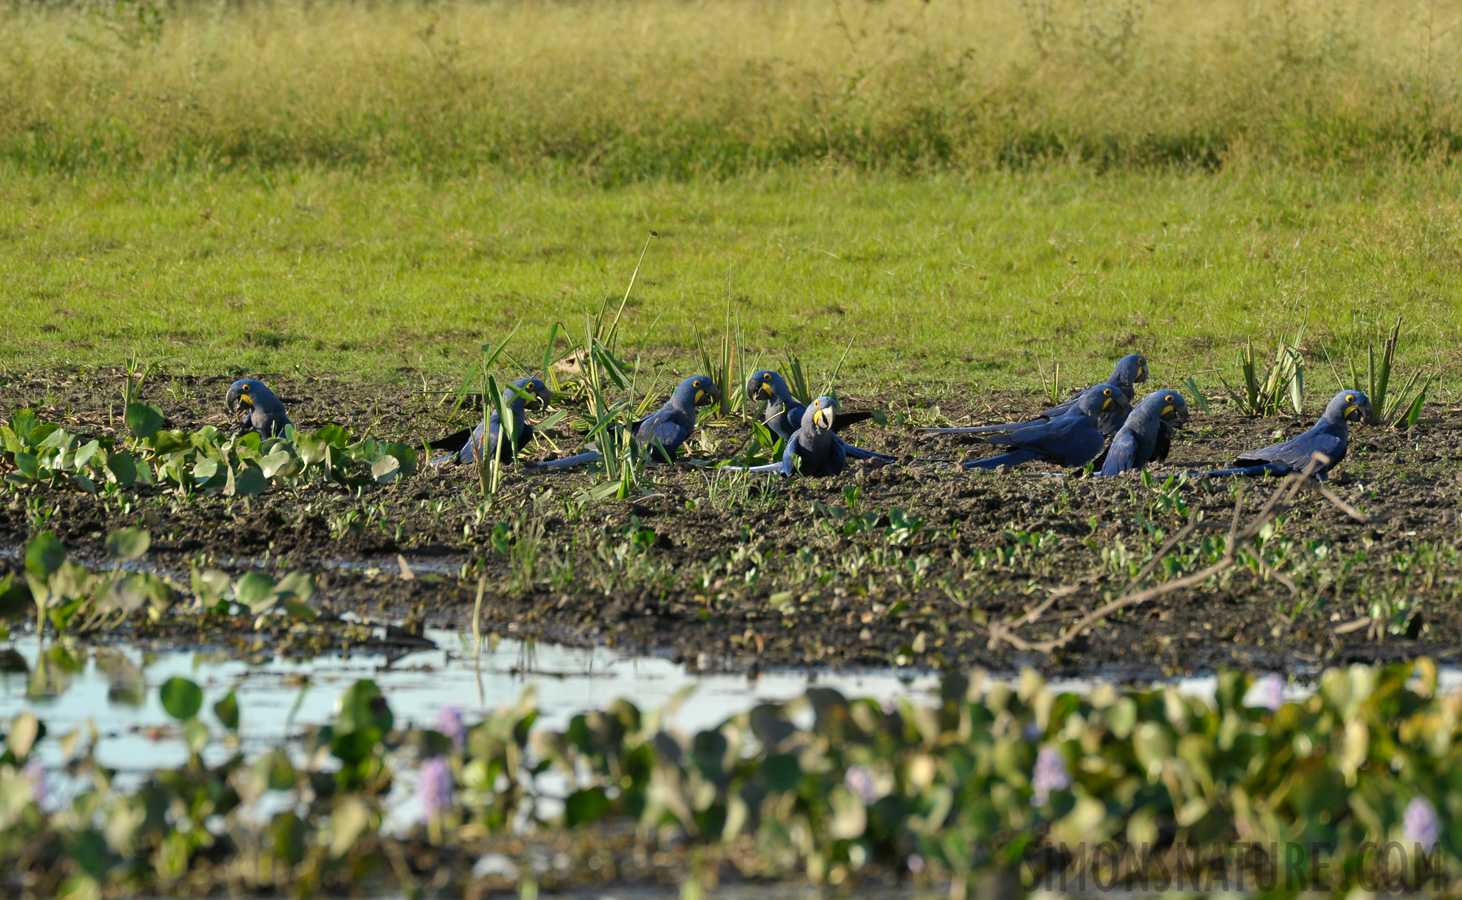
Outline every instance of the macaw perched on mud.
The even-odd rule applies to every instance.
[[[806,408],[794,399],[784,378],[774,371],[763,369],[752,373],[745,387],[746,400],[754,406],[764,400],[767,404],[763,421],[769,429],[788,442],[801,426]],[[839,437],[845,456],[856,459],[878,458],[887,461],[896,461],[897,457],[854,446]],[[837,413],[835,431],[857,422],[872,418],[872,413],[856,412],[847,414]]]
[[[1149,462],[1165,460],[1170,447],[1173,428],[1187,422],[1189,417],[1186,401],[1175,391],[1154,391],[1133,407],[1124,424],[1112,441],[1108,451],[1096,461],[1102,476],[1112,476],[1131,471],[1141,471]]]
[[[1127,407],[1116,407],[1098,417],[1099,430],[1104,437],[1109,437],[1116,433],[1123,425],[1135,395],[1135,385],[1147,381],[1148,369],[1145,357],[1135,354],[1124,357],[1117,363],[1110,379],[1105,384],[1119,388],[1128,402]],[[1017,424],[1023,425],[1057,418],[1074,408],[1083,394],[1078,395],[1043,412],[1030,422],[943,428],[921,428],[920,432],[934,434],[978,434],[1005,431]]]
[[[633,437],[641,452],[663,462],[673,463],[678,450],[689,437],[696,424],[696,407],[715,403],[719,398],[719,392],[713,380],[709,376],[699,375],[686,379],[678,386],[669,399],[658,411],[634,424]],[[602,460],[602,455],[596,450],[561,459],[538,463],[539,467],[556,469],[577,466]]]
[[[1352,390],[1340,392],[1330,401],[1320,419],[1312,428],[1293,439],[1254,451],[1247,452],[1236,458],[1236,468],[1189,474],[1193,477],[1250,476],[1257,475],[1285,475],[1308,470],[1317,452],[1326,458],[1317,462],[1311,474],[1319,480],[1325,480],[1330,470],[1346,457],[1348,446],[1348,422],[1368,421],[1373,415],[1370,401],[1364,393]]]
[[[502,463],[512,462],[514,443],[511,438],[503,440],[501,421],[495,408],[489,415],[486,427],[480,421],[470,433],[466,430],[427,444],[432,450],[448,450],[448,455],[433,461],[440,466],[454,461],[471,465],[495,454]],[[526,421],[525,412],[528,408],[541,409],[550,402],[550,391],[542,380],[535,378],[522,378],[511,383],[502,393],[502,404],[510,410],[517,435],[516,447],[520,450],[528,445],[534,434],[534,427]],[[483,456],[483,434],[487,435],[487,455]]]
[[[275,394],[261,382],[253,379],[239,379],[231,385],[226,395],[225,409],[230,414],[238,413],[236,421],[241,425],[243,432],[255,432],[264,438],[282,435],[286,427],[293,424],[288,417],[284,406]]]
[[[997,456],[961,463],[964,468],[993,469],[1002,465],[1014,466],[1032,460],[1046,461],[1073,467],[1082,466],[1096,458],[1102,451],[1106,442],[1098,426],[1098,416],[1113,410],[1130,411],[1130,403],[1119,388],[1106,383],[1088,389],[1079,396],[1076,403],[1063,414],[1051,419],[1040,419],[1007,427],[1008,433],[984,438],[991,443],[1015,448]]]
[[[832,397],[823,396],[816,399],[800,418],[800,426],[786,441],[783,457],[781,462],[752,467],[726,466],[721,468],[731,471],[776,472],[787,478],[800,472],[804,476],[830,476],[839,474],[845,469],[847,460],[846,445],[835,432],[836,402]]]

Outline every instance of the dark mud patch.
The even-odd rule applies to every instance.
[[[1058,674],[1170,675],[1229,665],[1292,671],[1351,661],[1375,662],[1425,654],[1454,660],[1462,633],[1458,537],[1462,469],[1454,439],[1462,413],[1432,406],[1426,425],[1409,431],[1357,427],[1332,489],[1369,518],[1359,522],[1307,487],[1250,549],[1252,559],[1209,582],[1114,615],[1053,655],[1023,652],[991,639],[991,624],[1020,620],[1064,585],[1079,585],[1017,631],[1028,642],[1051,638],[1092,609],[1124,592],[1160,545],[1195,517],[1227,524],[1240,491],[1247,509],[1260,507],[1278,482],[1224,480],[1166,488],[1164,477],[1225,463],[1240,451],[1293,435],[1310,423],[1291,419],[1247,420],[1221,410],[1195,415],[1152,480],[1046,477],[1033,465],[1011,472],[970,474],[914,461],[917,456],[959,457],[990,452],[975,441],[917,436],[912,425],[975,416],[1040,405],[1033,397],[989,397],[975,405],[928,396],[887,404],[906,420],[897,426],[854,425],[855,442],[902,456],[900,464],[859,463],[841,478],[787,483],[720,477],[690,465],[652,470],[635,498],[599,502],[580,499],[598,477],[591,473],[513,472],[493,504],[483,504],[473,475],[457,468],[425,471],[401,483],[355,494],[332,487],[274,491],[248,500],[141,490],[112,500],[63,490],[9,490],[0,495],[0,544],[15,549],[37,528],[53,528],[73,552],[100,558],[107,531],[137,524],[152,531],[154,565],[308,568],[317,574],[323,611],[399,622],[408,635],[424,625],[469,628],[481,578],[483,627],[517,636],[658,652],[703,670],[749,670],[784,666],[1037,667]],[[270,378],[302,427],[341,423],[360,435],[417,441],[461,427],[470,417],[417,385],[352,385]],[[116,421],[117,400],[91,390],[110,376],[89,373],[10,382],[0,402],[0,416],[27,405],[77,431],[106,431]],[[224,423],[220,400],[230,378],[171,378],[149,385],[149,395],[180,428]],[[1225,528],[1182,541],[1141,583],[1148,586],[1198,570],[1218,551]],[[703,461],[731,456],[747,434],[740,422],[715,422],[691,454]],[[564,423],[529,450],[535,460],[578,448],[574,431]],[[187,643],[205,635],[181,631],[160,638]],[[1264,569],[1266,564],[1293,582],[1294,592]]]

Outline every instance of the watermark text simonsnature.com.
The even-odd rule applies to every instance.
[[[1367,891],[1408,890],[1443,886],[1449,882],[1440,845],[1405,844],[1398,841],[1364,843],[1344,860],[1333,857],[1333,846],[1321,843],[1283,842],[1235,842],[1152,845],[1107,841],[1098,843],[1048,844],[1022,872],[1025,889],[1073,893],[1140,890],[1243,891],[1356,888]]]

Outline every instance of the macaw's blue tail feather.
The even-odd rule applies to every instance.
[[[748,467],[742,466],[729,465],[718,467],[717,471],[743,472],[760,473],[773,473],[780,472],[783,467],[783,463],[777,462]]]
[[[1216,470],[1207,472],[1193,472],[1185,473],[1191,478],[1249,476],[1288,475],[1294,471],[1292,467],[1282,463],[1267,463],[1259,465]]]
[[[987,433],[1010,430],[1015,423],[1004,423],[980,426],[974,426],[939,428],[920,428],[920,432],[926,434],[968,434]]]
[[[538,467],[556,469],[568,468],[600,461],[603,459],[602,454],[596,451],[587,452],[561,459],[537,463]]]
[[[844,450],[847,457],[857,459],[881,459],[889,462],[893,462],[897,461],[897,457],[895,456],[854,446],[849,444],[844,444]]]
[[[994,469],[1002,465],[1014,466],[1037,458],[1037,454],[1027,450],[1015,450],[995,456],[978,460],[968,461],[961,464],[964,468]]]

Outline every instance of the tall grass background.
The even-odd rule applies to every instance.
[[[11,4],[0,11],[0,159],[34,169],[321,166],[458,172],[489,166],[515,171],[561,170],[610,183],[649,177],[717,177],[793,163],[897,171],[1016,169],[1056,161],[1097,167],[1218,167],[1257,161],[1316,166],[1448,158],[1462,150],[1461,0],[795,0],[560,2],[82,2]]]

